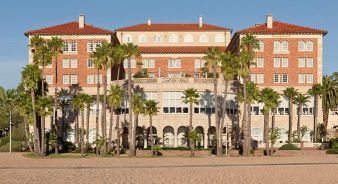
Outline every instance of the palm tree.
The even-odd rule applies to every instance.
[[[320,97],[322,92],[322,88],[321,84],[317,83],[318,84],[314,84],[308,91],[308,94],[314,97],[314,110],[313,115],[314,113],[313,131],[314,133],[313,138],[313,142],[316,142],[317,132],[317,127],[316,129],[318,122],[318,106]]]
[[[298,90],[293,87],[287,87],[284,91],[284,95],[288,98],[289,104],[289,125],[288,138],[288,142],[291,143],[292,134],[293,118],[293,109],[294,99],[297,95],[298,94]]]
[[[327,130],[328,121],[329,117],[329,111],[337,108],[338,104],[338,92],[337,81],[335,81],[333,76],[325,76],[327,75],[323,76],[322,87],[322,100],[323,116],[323,120],[324,126]]]
[[[115,45],[113,49],[112,56],[112,57],[114,61],[114,65],[118,66],[117,67],[117,79],[116,77],[117,83],[120,78],[120,66],[124,61],[126,59],[125,48],[124,50],[124,45]]]
[[[189,88],[183,91],[182,102],[186,104],[189,104],[189,132],[192,132],[193,130],[192,120],[193,112],[193,104],[197,104],[196,105],[200,102],[199,101],[200,96],[196,89],[192,88]],[[191,153],[191,157],[194,157],[195,155],[195,142],[192,141],[194,140],[190,140]]]
[[[120,149],[120,139],[119,120],[119,109],[121,106],[123,99],[124,94],[124,90],[120,86],[116,84],[117,85],[111,85],[109,91],[110,93],[108,97],[108,103],[110,107],[110,111],[111,115],[110,116],[109,135],[109,149],[112,142],[112,138],[113,120],[114,112],[116,112],[117,116],[116,115],[116,120],[117,138],[117,154],[119,157]]]
[[[130,105],[133,104],[132,91],[131,77],[132,77],[131,63],[131,59],[136,57],[140,57],[141,56],[140,53],[138,46],[133,44],[134,43],[128,43],[123,45],[124,55],[125,53],[125,58],[127,59],[128,63],[128,101]],[[133,110],[131,109],[133,108],[129,108],[129,132],[130,156],[135,156],[136,152],[134,151],[135,149],[135,135],[133,135],[133,131],[132,112]]]
[[[153,136],[152,121],[152,117],[155,115],[157,115],[158,109],[157,105],[159,103],[154,100],[145,100],[144,105],[144,114],[149,116],[149,130],[150,140],[151,152],[153,156],[154,149],[153,140]]]
[[[269,156],[269,121],[270,111],[275,108],[278,107],[279,101],[278,103],[279,98],[279,94],[271,88],[265,88],[261,90],[259,97],[259,102],[264,103],[263,111],[264,117],[264,139],[266,151],[267,156]]]
[[[87,129],[86,134],[86,149],[88,148],[89,144],[89,122],[91,107],[92,106],[94,101],[92,96],[87,94],[86,93],[84,100],[85,105],[86,109],[86,131]]]
[[[243,124],[243,135],[244,139],[243,150],[243,154],[244,156],[248,156],[250,155],[251,143],[251,105],[247,100],[247,83],[251,80],[249,79],[250,75],[250,65],[255,55],[254,50],[258,48],[259,48],[258,40],[250,33],[245,35],[241,40],[240,46],[241,50],[238,56],[239,69],[238,73],[239,75],[243,80],[243,89],[244,103]]]
[[[36,109],[38,113],[41,117],[42,122],[41,123],[41,154],[44,155],[45,151],[45,117],[52,115],[53,110],[53,98],[49,96],[42,96],[38,98],[36,104]]]
[[[80,110],[81,116],[81,134],[80,138],[81,148],[81,156],[84,156],[84,151],[85,146],[84,141],[84,133],[85,129],[84,124],[84,111],[86,107],[86,99],[90,97],[89,95],[82,93],[78,93],[80,94],[75,95],[73,99],[73,105]],[[88,130],[87,131],[88,133]]]
[[[55,79],[54,100],[54,104],[53,121],[51,121],[51,130],[56,134],[54,135],[58,135],[57,131],[57,126],[54,126],[57,124],[58,116],[57,118],[58,100],[57,92],[58,90],[57,86],[58,84],[58,61],[58,55],[62,53],[62,49],[64,45],[63,41],[61,38],[57,37],[52,37],[50,41],[47,42],[48,47],[51,52],[51,55],[54,59]],[[55,144],[55,150],[59,149],[58,148],[57,144]],[[56,151],[57,153],[59,152],[57,151]]]
[[[218,157],[222,156],[222,143],[220,135],[220,129],[223,129],[220,127],[219,116],[219,106],[217,88],[217,79],[218,69],[221,59],[222,52],[216,47],[212,47],[210,48],[209,48],[204,58],[207,62],[206,63],[208,66],[212,68],[213,76],[214,93],[215,113],[215,117],[216,135],[217,155]]]
[[[301,116],[303,112],[303,107],[308,101],[309,103],[309,100],[310,96],[299,93],[298,93],[296,97],[294,99],[294,103],[298,105],[298,111],[297,116],[298,114],[297,127],[297,131],[298,141],[302,141],[300,140],[301,138],[301,129],[300,124],[301,120]]]
[[[133,143],[131,145],[135,146],[136,136],[136,129],[138,125],[138,118],[139,114],[143,113],[144,111],[144,106],[145,98],[139,94],[135,94],[131,97],[133,98],[132,100],[131,109],[133,110],[134,116],[134,124],[132,129],[133,141],[132,139]],[[136,151],[135,147],[131,147],[130,150],[135,152],[131,154],[132,156],[136,156]]]
[[[41,79],[41,73],[38,67],[39,66],[27,64],[25,68],[23,68],[22,75],[22,80],[23,86],[26,91],[30,93],[32,101],[32,111],[34,123],[34,151],[36,155],[40,155],[40,139],[39,132],[37,124],[38,123],[37,120],[35,103],[35,93],[37,92],[38,88],[38,84]]]

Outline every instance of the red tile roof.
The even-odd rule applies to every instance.
[[[153,22],[150,26],[147,24],[139,24],[121,28],[115,30],[118,31],[231,31],[231,29],[213,25],[207,24],[204,23],[202,27],[199,27],[199,24],[157,24],[159,23],[153,24]]]
[[[161,46],[157,47],[145,46],[141,46],[143,47],[139,47],[140,52],[143,53],[203,53],[207,52],[207,51],[209,47],[207,46]],[[221,51],[225,51],[226,47],[218,47]]]
[[[309,33],[317,33],[325,35],[327,34],[327,31],[313,28],[301,26],[296,25],[282,22],[276,21],[273,22],[273,26],[271,29],[267,28],[267,25],[265,24],[258,25],[241,30],[236,32],[237,33],[249,33],[268,34],[285,34],[296,33],[300,34]]]
[[[93,26],[88,24],[85,24],[84,28],[80,29],[79,27],[79,23],[77,22],[68,22],[70,23],[66,23],[48,27],[30,31],[24,33],[26,36],[31,35],[103,35],[109,35],[114,33],[112,31],[96,27]]]

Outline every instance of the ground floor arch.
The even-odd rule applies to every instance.
[[[175,135],[174,128],[170,126],[166,126],[163,130],[163,146],[166,147],[175,147]]]
[[[195,130],[197,133],[198,134],[199,134],[201,138],[200,140],[196,142],[196,148],[200,149],[204,147],[205,143],[205,139],[204,137],[205,133],[204,132],[204,128],[201,126],[197,126],[195,129]]]
[[[188,145],[188,128],[185,126],[180,126],[177,131],[177,146],[180,147],[187,147]]]

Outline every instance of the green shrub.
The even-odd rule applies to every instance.
[[[5,136],[5,137],[0,138],[0,147],[8,143],[9,141],[9,136]]]
[[[338,154],[338,148],[334,148],[326,150],[326,154]]]
[[[25,149],[21,141],[12,141],[12,152],[20,152],[24,150],[25,150]],[[0,147],[0,152],[9,152],[9,142],[6,142],[8,143]]]
[[[289,143],[287,144],[286,144],[280,147],[279,150],[302,150],[293,144]]]

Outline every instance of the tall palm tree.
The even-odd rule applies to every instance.
[[[319,100],[322,92],[322,88],[321,84],[317,83],[318,84],[314,84],[308,91],[309,95],[313,96],[314,98],[314,110],[313,115],[314,113],[313,128],[314,135],[313,138],[313,142],[316,142],[317,134],[317,127],[316,129],[318,122],[318,110]]]
[[[41,154],[44,155],[45,151],[45,117],[52,115],[53,110],[53,98],[49,96],[42,96],[38,98],[36,104],[36,109],[38,113],[41,117],[42,120],[41,125]]]
[[[157,104],[158,106],[158,102],[157,102],[154,100],[145,100],[144,105],[145,106],[144,109],[144,114],[149,116],[149,127],[150,125],[149,130],[150,140],[151,152],[153,156],[154,147],[153,149],[153,136],[152,121],[152,117],[155,115],[157,115],[158,109]]]
[[[122,45],[118,44],[120,45],[115,45],[113,49],[112,55],[113,61],[114,59],[114,64],[117,68],[117,79],[116,77],[117,83],[120,78],[120,67],[122,63],[123,63],[126,58],[125,49],[124,50],[124,45]]]
[[[32,111],[34,123],[34,151],[36,155],[40,155],[40,137],[38,128],[37,123],[38,123],[36,113],[36,109],[35,105],[36,101],[36,97],[35,95],[38,89],[38,84],[41,79],[41,73],[38,67],[39,66],[27,64],[23,70],[21,74],[22,76],[22,82],[25,90],[29,93],[30,93],[32,101]]]
[[[120,139],[119,120],[119,109],[121,106],[123,99],[124,95],[124,91],[120,86],[116,84],[117,85],[111,85],[110,87],[108,99],[108,103],[110,107],[110,116],[109,135],[109,149],[112,142],[112,138],[113,124],[113,120],[114,112],[116,112],[116,120],[117,138],[117,154],[119,157],[120,149]]]
[[[200,102],[199,101],[200,96],[196,89],[192,88],[189,88],[183,91],[182,102],[186,104],[189,104],[189,135],[193,130],[192,120],[193,112],[193,104],[197,104],[196,105]],[[192,140],[190,140],[191,156],[191,157],[195,157],[195,142]]]
[[[244,156],[248,156],[250,155],[251,145],[251,103],[250,103],[245,99],[249,99],[247,97],[247,84],[250,80],[250,66],[255,56],[254,50],[258,48],[259,48],[258,40],[250,33],[244,36],[241,40],[240,47],[241,49],[237,59],[238,59],[239,65],[239,69],[238,73],[241,78],[243,79],[243,89],[244,103],[243,124],[243,128],[242,126],[243,132],[244,141],[243,148],[243,154]]]
[[[131,79],[132,81],[131,59],[136,58],[141,56],[138,46],[133,44],[134,43],[128,43],[123,45],[123,48],[125,56],[128,62],[128,93],[129,113],[129,120],[128,118],[129,123],[129,127],[128,133],[129,131],[130,156],[135,156],[136,152],[135,151],[135,142],[136,138],[134,134],[133,136],[133,128],[132,113],[133,111],[131,107],[131,104],[133,104],[132,92],[132,88]],[[135,131],[136,133],[136,128],[134,125]]]
[[[130,148],[130,151],[134,151],[134,153],[132,153],[132,156],[136,156],[135,142],[134,137],[136,140],[136,129],[138,125],[138,118],[140,114],[144,112],[144,106],[145,98],[139,94],[135,94],[131,97],[133,98],[132,100],[131,109],[133,110],[134,116],[134,124],[132,129],[133,141],[132,139],[133,143],[131,145],[135,146]]]
[[[260,91],[259,100],[259,102],[264,103],[263,111],[264,117],[264,136],[265,148],[267,156],[269,156],[269,127],[270,111],[275,108],[278,107],[279,94],[271,88],[265,88]]]
[[[86,99],[87,99],[89,95],[82,93],[78,93],[78,94],[74,96],[73,101],[73,105],[80,110],[81,116],[81,134],[80,138],[81,152],[81,156],[84,156],[85,147],[84,134],[85,129],[84,124],[84,111],[86,107]],[[88,130],[87,131],[88,133]]]
[[[298,141],[302,141],[300,140],[301,138],[301,128],[300,124],[301,120],[301,116],[303,112],[303,107],[307,102],[308,104],[310,96],[299,93],[298,93],[296,97],[294,99],[294,103],[298,105],[297,116],[298,114],[297,127],[297,131]]]
[[[62,53],[63,52],[62,49],[64,45],[63,41],[61,38],[57,37],[52,37],[50,41],[47,42],[48,48],[50,49],[51,53],[52,59],[54,58],[55,63],[54,61],[55,77],[54,75],[55,80],[54,98],[54,104],[53,121],[51,121],[51,130],[56,134],[54,135],[58,135],[57,131],[57,126],[55,126],[57,123],[58,119],[57,115],[58,103],[58,87],[57,89],[58,83],[58,55]],[[58,148],[58,146],[56,142],[54,149],[57,150]],[[59,152],[57,151],[56,151],[57,153]]]
[[[215,116],[216,136],[216,143],[217,151],[216,155],[219,157],[222,156],[222,143],[220,135],[220,129],[223,129],[220,127],[219,114],[219,105],[217,87],[217,77],[219,65],[221,60],[221,56],[222,54],[218,47],[210,47],[207,52],[204,58],[206,61],[206,65],[212,68],[213,76],[214,99],[215,107]]]
[[[329,116],[329,111],[337,108],[338,104],[338,92],[337,81],[335,81],[333,76],[329,76],[325,75],[324,77],[323,75],[322,88],[322,99],[323,117],[323,122],[326,129],[327,129],[328,122]]]
[[[89,122],[91,107],[93,104],[94,100],[92,96],[87,94],[86,93],[84,100],[86,111],[86,131],[87,129],[86,134],[86,149],[88,148],[89,144]]]
[[[288,142],[291,143],[292,134],[293,118],[293,109],[294,99],[297,95],[298,94],[298,90],[293,87],[287,87],[284,91],[284,95],[288,98],[289,104],[289,125],[288,138]]]

